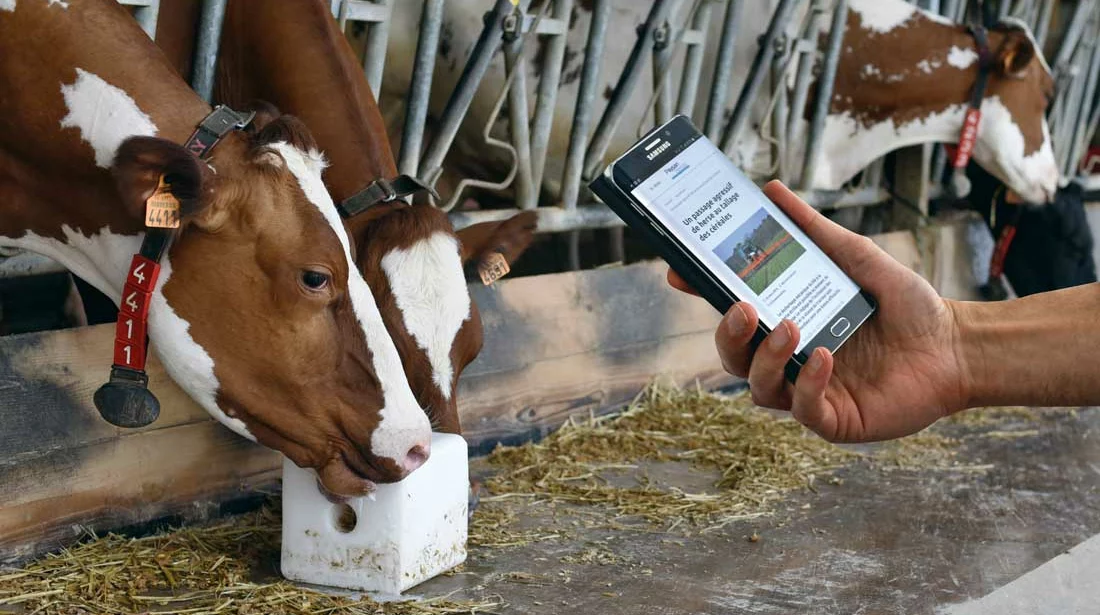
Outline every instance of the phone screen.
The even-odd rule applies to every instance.
[[[811,342],[861,290],[711,142],[700,135],[656,171],[633,182],[632,195],[740,299],[748,301],[756,308],[764,325],[773,330],[784,318],[793,321],[801,330],[798,352]],[[660,136],[645,141],[640,146],[651,152],[652,160],[672,145]]]

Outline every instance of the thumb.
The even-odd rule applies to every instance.
[[[880,259],[885,258],[891,263],[895,262],[868,238],[848,230],[830,220],[806,203],[796,194],[776,179],[765,185],[763,191],[827,256],[858,283],[862,285],[874,281],[870,277],[873,267],[884,265]]]

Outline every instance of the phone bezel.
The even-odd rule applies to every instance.
[[[612,162],[591,186],[599,197],[602,190],[596,185],[602,181],[616,193],[619,206],[613,206],[614,199],[604,199],[631,227],[642,232],[665,250],[659,250],[672,268],[722,313],[741,300],[736,293],[685,245],[674,231],[668,227],[631,194],[631,189],[653,173],[634,179],[633,186],[625,187],[616,173],[622,163],[642,154],[645,143],[663,130],[670,143],[675,139],[673,157],[699,138],[704,138],[685,116],[677,115],[668,122],[653,129],[622,155]],[[793,382],[815,348],[824,347],[835,353],[875,313],[877,306],[874,299],[861,288],[850,302],[830,316],[829,322],[814,339],[809,341],[802,350],[794,354],[787,365],[786,374],[788,379]],[[761,321],[751,343],[758,346],[772,330]],[[840,337],[830,333],[830,329],[836,326],[840,319],[847,319],[849,328]],[[641,164],[658,168],[669,162],[669,158],[659,162],[646,162]]]

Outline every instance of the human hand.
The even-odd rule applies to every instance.
[[[763,190],[842,270],[878,301],[878,312],[847,341],[835,357],[825,348],[816,348],[793,386],[784,378],[784,367],[797,346],[800,334],[794,322],[783,321],[754,352],[750,342],[759,320],[755,310],[746,302],[735,304],[724,317],[716,333],[716,344],[725,369],[732,374],[748,378],[753,401],[763,407],[791,410],[796,419],[826,439],[837,443],[884,440],[912,434],[966,405],[970,388],[959,340],[959,326],[953,302],[942,299],[924,279],[892,258],[867,238],[844,229],[821,215],[778,181],[772,181]],[[668,281],[675,287],[686,292],[694,292],[671,270]]]

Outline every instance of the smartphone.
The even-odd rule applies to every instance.
[[[684,116],[679,115],[649,133],[590,183],[590,189],[634,230],[646,238],[675,271],[722,314],[739,300],[752,304],[761,319],[752,344],[758,345],[783,319],[791,319],[801,330],[800,342],[786,368],[786,376],[792,383],[816,347],[824,347],[835,353],[873,314],[877,305],[748,178]]]

